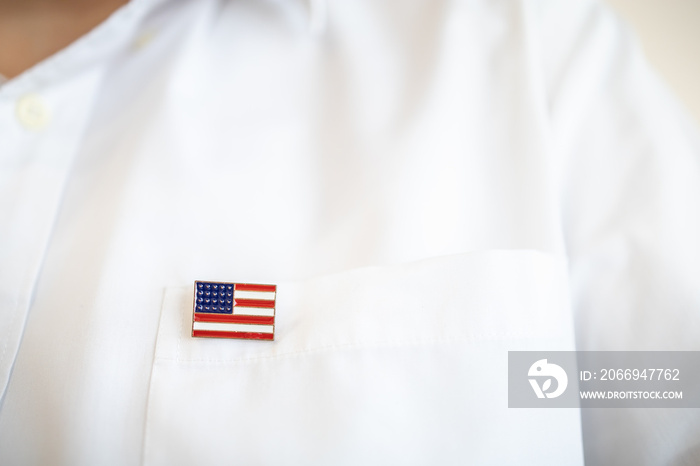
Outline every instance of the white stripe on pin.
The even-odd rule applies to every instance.
[[[275,316],[275,308],[257,308],[251,307],[233,306],[233,315],[239,315],[262,316]]]
[[[274,292],[243,291],[235,290],[234,293],[234,299],[242,299],[265,300],[269,300],[274,301],[276,293]]]
[[[227,323],[199,322],[195,321],[193,324],[193,330],[215,331],[236,332],[270,333],[274,333],[274,325],[245,324]]]

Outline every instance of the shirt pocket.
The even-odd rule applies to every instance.
[[[164,299],[152,375],[145,432],[145,464],[416,464],[481,462],[502,463],[540,459],[543,447],[556,465],[582,463],[579,410],[519,410],[507,408],[507,352],[514,350],[573,350],[574,345],[565,260],[552,255],[530,250],[493,250],[441,257],[397,266],[363,268],[298,282],[277,284],[275,342],[198,338],[191,338],[192,286],[167,288]]]

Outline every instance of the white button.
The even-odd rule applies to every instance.
[[[148,45],[149,45],[154,38],[156,34],[154,30],[146,31],[136,38],[132,45],[133,49],[137,51],[143,49]]]
[[[48,123],[50,119],[48,108],[41,97],[35,94],[28,94],[18,99],[16,107],[16,115],[20,122],[25,128],[33,130],[39,130],[45,127]]]

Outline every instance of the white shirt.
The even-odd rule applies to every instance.
[[[639,464],[698,462],[700,419],[695,410],[644,410],[508,409],[507,404],[507,352],[517,350],[700,350],[700,139],[686,117],[646,67],[634,42],[607,11],[594,2],[515,1],[417,2],[262,0],[133,0],[86,37],[0,87],[0,464],[581,464]],[[191,339],[192,282],[198,279],[278,284],[275,342]]]

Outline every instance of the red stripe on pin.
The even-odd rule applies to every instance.
[[[248,307],[261,308],[275,308],[275,300],[264,300],[242,299],[234,299],[234,306]]]
[[[270,333],[237,332],[214,331],[210,330],[193,330],[192,335],[194,337],[222,338],[235,339],[267,340],[274,340],[274,334]]]
[[[248,284],[235,284],[234,289],[240,291],[246,291],[269,292],[276,292],[276,285],[270,285]]]

